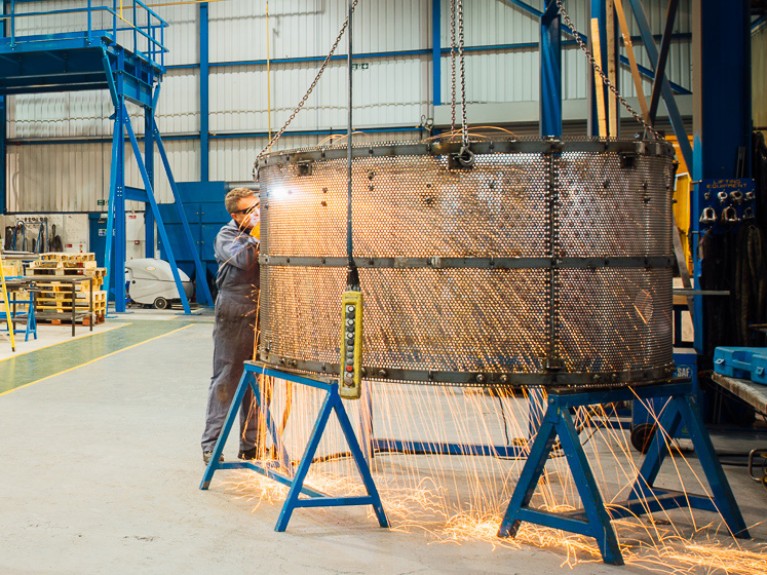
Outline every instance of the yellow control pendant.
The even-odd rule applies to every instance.
[[[342,300],[341,351],[339,382],[341,397],[345,399],[359,399],[361,395],[362,343],[362,292],[351,290],[343,293]]]

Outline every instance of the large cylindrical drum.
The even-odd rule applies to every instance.
[[[401,382],[464,385],[554,385],[561,386],[626,385],[667,380],[672,372],[672,221],[673,149],[663,142],[542,141],[487,141],[471,143],[473,161],[458,161],[459,145],[443,143],[396,144],[353,147],[352,211],[353,251],[364,299],[363,365],[365,378]],[[262,203],[261,292],[259,359],[282,369],[328,375],[338,374],[341,310],[347,264],[347,148],[331,147],[272,153],[257,161]]]

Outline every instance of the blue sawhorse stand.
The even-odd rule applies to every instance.
[[[290,487],[289,492],[274,530],[280,532],[285,531],[294,509],[301,507],[322,507],[372,505],[380,527],[390,527],[382,505],[380,497],[340,396],[337,382],[325,382],[270,368],[256,362],[245,362],[244,371],[226,418],[225,423],[201,482],[200,489],[207,490],[216,470],[246,468],[250,469]],[[256,379],[259,374],[324,390],[326,395],[305,450],[295,471],[270,411],[270,406],[264,402]],[[334,410],[367,492],[364,496],[333,497],[304,486],[306,477],[330,416]],[[257,405],[263,412],[268,432],[278,452],[279,459],[273,465],[247,461],[229,462],[218,461],[234,423],[248,387],[252,389]]]
[[[572,392],[553,389],[549,392],[547,409],[497,534],[504,537],[516,535],[521,522],[525,521],[596,538],[604,562],[620,565],[623,561],[611,519],[682,507],[696,508],[720,513],[731,532],[738,538],[749,538],[743,518],[694,401],[691,384],[675,382],[620,389]],[[577,433],[570,410],[574,407],[628,400],[660,398],[669,398],[657,424],[666,432],[656,432],[634,482],[628,500],[611,505],[609,511],[605,506]],[[655,487],[655,481],[668,450],[667,437],[675,437],[682,427],[686,427],[713,496],[697,495]],[[565,513],[554,513],[530,508],[529,504],[557,436],[560,441],[583,505],[582,509]]]

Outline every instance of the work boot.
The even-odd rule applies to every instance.
[[[237,457],[241,460],[251,461],[257,459],[257,450],[254,446],[254,448],[244,450],[240,450]]]
[[[204,451],[203,454],[203,460],[205,465],[209,464],[212,457],[213,452],[211,451]],[[224,458],[222,454],[219,458],[219,462],[223,462]]]

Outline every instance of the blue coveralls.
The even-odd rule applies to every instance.
[[[258,256],[259,241],[239,229],[233,220],[221,228],[215,240],[215,256],[219,266],[216,282],[218,290],[215,306],[213,373],[210,384],[205,428],[201,442],[203,452],[213,450],[224,423],[232,400],[243,372],[243,362],[252,359],[254,354],[256,309],[260,284]],[[251,388],[246,393],[240,412],[240,450],[244,451],[255,448],[257,438],[257,411]]]

